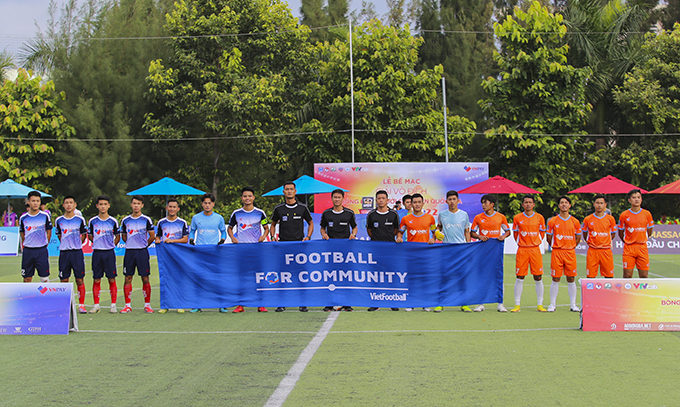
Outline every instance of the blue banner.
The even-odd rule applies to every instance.
[[[71,301],[73,294],[73,283],[0,283],[0,334],[24,335],[47,334],[68,334],[70,321]]]
[[[370,241],[331,240],[327,241],[290,242],[209,246],[192,246],[185,244],[157,244],[161,297],[161,308],[215,308],[239,305],[254,307],[352,305],[350,306],[404,307],[459,306],[503,301],[503,243],[496,240],[464,244],[442,244],[374,242]]]

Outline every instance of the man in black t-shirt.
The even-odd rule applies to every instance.
[[[387,206],[388,200],[388,196],[387,192],[383,190],[376,191],[376,200],[377,208],[369,212],[366,218],[366,223],[367,232],[372,241],[382,241],[395,242],[395,237],[399,229],[399,217],[396,211],[391,209]],[[378,307],[370,307],[367,311],[377,311]],[[394,311],[398,311],[400,308],[390,308]]]
[[[320,232],[324,240],[335,239],[348,239],[352,240],[356,238],[358,228],[357,225],[354,212],[342,205],[344,198],[344,191],[341,189],[336,189],[331,194],[333,207],[328,209],[323,212],[320,223],[321,228]],[[341,310],[348,311],[354,310],[351,306],[343,306]],[[326,306],[323,310],[328,312],[333,310],[333,306]]]
[[[310,240],[314,229],[314,224],[310,213],[307,207],[296,200],[296,186],[294,182],[288,180],[283,187],[283,193],[285,198],[285,202],[275,207],[273,211],[270,233],[270,237],[272,241],[306,241]],[[304,233],[304,221],[308,222],[308,231],[306,237]],[[307,306],[299,306],[299,312],[308,312]],[[275,311],[280,312],[284,311],[286,307],[277,307]],[[279,224],[279,233],[277,237],[276,233],[276,225]]]

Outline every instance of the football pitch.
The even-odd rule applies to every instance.
[[[250,307],[244,314],[221,314],[212,309],[196,314],[184,313],[144,314],[140,278],[135,276],[132,314],[108,314],[108,282],[102,281],[102,313],[78,315],[79,331],[65,336],[20,336],[0,335],[0,352],[3,362],[0,371],[0,405],[185,406],[253,406],[276,405],[295,406],[364,406],[637,405],[677,405],[680,395],[677,385],[680,332],[581,332],[578,314],[569,311],[566,282],[563,278],[556,313],[536,313],[534,284],[529,277],[525,283],[522,310],[519,314],[499,313],[491,303],[483,313],[464,313],[451,306],[441,313],[382,309],[372,313],[356,308],[354,312],[323,313],[320,308],[310,308],[310,312],[258,313]],[[654,255],[649,277],[680,278],[680,256]],[[20,282],[20,257],[0,257],[0,282]],[[514,256],[505,256],[506,307],[513,306]],[[152,307],[157,310],[159,303],[157,268],[152,258]],[[118,307],[122,309],[122,266],[118,271]],[[90,272],[86,277],[88,310],[92,302]],[[584,277],[585,256],[579,256],[579,277]],[[615,256],[615,277],[621,277],[620,256]],[[549,302],[549,276],[545,279],[545,304]],[[56,258],[52,258],[52,281],[56,282]],[[544,256],[546,270],[550,262],[548,255]]]

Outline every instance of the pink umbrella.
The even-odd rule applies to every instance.
[[[493,177],[459,191],[457,192],[464,194],[541,194],[542,192],[535,190],[518,183],[512,181],[500,176],[495,176]]]
[[[644,195],[649,192],[636,186],[618,179],[618,178],[609,175],[599,180],[568,192],[569,194],[576,193],[622,194],[626,194],[631,190],[639,188]]]
[[[680,194],[680,180],[679,180],[668,184],[667,184],[663,186],[649,192],[651,194]]]

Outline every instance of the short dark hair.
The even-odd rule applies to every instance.
[[[402,197],[402,202],[405,202],[407,200],[412,200],[412,195],[408,194],[407,194]]]
[[[144,203],[144,199],[143,196],[139,195],[134,195],[133,197],[132,195],[131,202],[134,200],[137,200],[141,202],[142,203]]]
[[[558,205],[559,203],[562,199],[568,200],[567,201],[571,206],[572,202],[571,200],[568,196],[564,195],[558,198]]]
[[[27,198],[29,199],[34,196],[41,198],[41,193],[35,190],[28,193]]]
[[[522,197],[522,203],[527,199],[531,199],[534,203],[535,201],[533,195],[531,195],[527,194]]]
[[[416,193],[411,196],[411,200],[412,200],[416,198],[421,198],[424,202],[424,197],[420,193]]]
[[[457,191],[453,190],[449,190],[446,195],[447,200],[449,198],[447,197],[454,196],[459,197],[459,195]]]
[[[398,200],[394,203],[397,204],[401,204],[401,202],[402,201]]]
[[[99,195],[96,200],[96,203],[94,204],[97,204],[102,200],[106,201],[110,203],[110,199],[109,196],[105,195]]]
[[[605,200],[605,204],[606,202],[606,198],[604,194],[597,194],[594,198],[593,202],[594,202],[598,199],[602,199]]]
[[[205,193],[201,198],[201,202],[203,202],[206,200],[204,199],[209,199],[214,203],[216,200],[215,195],[211,193]]]
[[[63,199],[62,201],[64,201],[68,199],[72,199],[75,203],[76,201],[74,197],[75,196],[70,195],[66,195]]]
[[[283,186],[284,190],[287,185],[293,185],[296,189],[296,185],[295,182],[291,181],[287,181],[285,182],[284,182]]]
[[[250,192],[254,195],[255,195],[255,191],[253,187],[249,186],[246,186],[241,189],[241,194],[242,196],[244,192]]]
[[[386,192],[388,191],[382,190],[378,190],[375,195],[377,199],[377,196],[382,194],[386,196],[387,197],[389,197],[388,193]]]
[[[641,190],[637,188],[630,190],[627,195],[627,199],[630,199],[632,196],[633,195],[637,193],[642,194]]]
[[[340,194],[344,199],[345,194],[343,190],[338,188],[339,189],[336,189],[331,192],[331,196],[333,196],[335,194]]]
[[[166,206],[170,204],[169,203],[173,202],[177,203],[178,207],[179,206],[179,202],[178,202],[177,198],[176,198],[172,197],[174,198],[169,198],[167,201]]]
[[[497,202],[497,198],[495,195],[491,194],[486,194],[481,197],[480,202],[481,203],[485,201],[487,201],[494,204],[494,208],[496,206]]]

